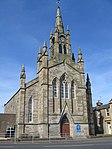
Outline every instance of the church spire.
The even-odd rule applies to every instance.
[[[58,5],[57,10],[56,20],[56,24],[55,28],[57,28],[59,32],[60,33],[64,33],[64,29],[61,15],[60,7]]]
[[[86,85],[87,91],[91,93],[91,84],[90,79],[88,74],[87,73],[87,78]]]
[[[87,73],[87,81],[90,82],[89,75]]]
[[[70,31],[68,26],[65,34],[64,32],[64,28],[62,19],[61,12],[59,4],[60,0],[57,0],[58,5],[57,8],[56,20],[55,25],[55,29],[53,34],[51,31],[50,36],[50,58],[56,59],[56,60],[60,61],[66,58],[68,58],[64,55],[68,55],[73,61],[74,59],[74,58],[72,59],[72,54],[70,40]]]

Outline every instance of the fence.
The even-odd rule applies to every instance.
[[[4,141],[16,143],[18,142],[22,142],[31,141],[29,142],[34,143],[40,141],[44,141],[51,142],[55,140],[60,141],[65,141],[73,139],[67,136],[69,135],[63,134],[59,134],[57,137],[55,134],[51,136],[50,134],[49,136],[45,138],[41,138],[38,134],[34,134],[33,132],[33,135],[29,134],[15,134],[17,133],[13,134],[7,133],[9,134],[5,133],[0,133],[0,141],[4,142]]]

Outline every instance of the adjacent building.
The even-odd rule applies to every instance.
[[[3,137],[13,137],[15,132],[16,126],[16,115],[14,114],[7,114],[1,113],[0,116],[0,138]]]
[[[105,135],[110,134],[112,134],[112,99],[111,99],[108,104],[102,105],[104,104],[99,101],[97,102],[96,107],[93,108],[94,114],[94,120],[95,132],[96,136],[98,134],[107,134]]]

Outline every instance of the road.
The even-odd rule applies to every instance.
[[[23,142],[17,143],[0,143],[0,149],[67,149],[65,148],[72,149],[112,149],[112,138],[108,137],[110,138],[103,138],[87,139],[82,140],[68,141],[58,141],[42,142],[36,142],[30,143],[32,142],[24,143]]]

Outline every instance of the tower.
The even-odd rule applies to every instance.
[[[76,128],[75,131],[75,135],[74,132],[74,128],[80,127],[84,133],[85,136],[88,136],[88,121],[86,93],[85,85],[84,62],[82,55],[81,48],[78,48],[78,58],[77,63],[74,56],[74,53],[72,53],[70,39],[70,30],[68,26],[67,25],[66,33],[65,33],[62,19],[60,7],[58,5],[57,9],[55,27],[54,32],[50,31],[50,46],[49,48],[50,52],[50,56],[48,59],[48,55],[46,42],[44,42],[44,47],[39,50],[38,55],[37,61],[38,65],[38,70],[37,77],[38,75],[39,94],[38,92],[39,99],[39,103],[40,107],[38,111],[40,115],[43,115],[39,118],[39,122],[42,123],[41,129],[43,130],[43,134],[40,135],[45,137],[46,136],[51,137],[55,135],[59,137],[64,135],[71,136],[73,137],[78,135]],[[64,124],[65,118],[68,123],[69,124]],[[66,127],[67,133],[63,128]],[[49,132],[45,134],[44,132]],[[78,126],[76,125],[79,124]]]
[[[52,59],[52,58],[59,62],[60,61],[63,59],[65,59],[67,57],[72,58],[71,48],[70,41],[70,31],[68,27],[67,28],[66,34],[65,35],[64,30],[61,14],[60,8],[58,5],[56,19],[54,34],[51,31],[50,36],[50,59]]]

